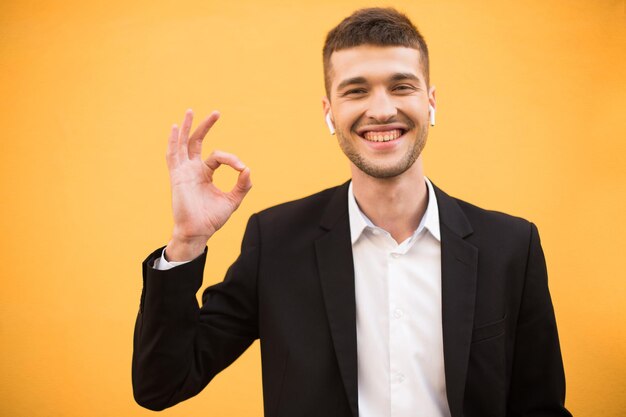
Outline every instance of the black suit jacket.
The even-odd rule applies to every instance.
[[[143,263],[144,286],[134,336],[133,385],[136,402],[150,409],[161,410],[199,393],[215,375],[235,360],[256,339],[260,337],[263,375],[264,407],[266,417],[325,416],[358,417],[356,324],[354,274],[348,215],[347,183],[300,200],[273,207],[250,217],[239,257],[229,269],[224,281],[205,290],[201,309],[194,296],[201,286],[206,253],[189,263],[164,272],[151,267],[163,248],[156,250]],[[451,197],[434,185],[439,210],[441,239],[443,343],[447,396],[452,417],[521,416],[570,416],[564,407],[565,383],[554,313],[548,289],[546,266],[536,226],[528,221],[497,212],[485,210]]]

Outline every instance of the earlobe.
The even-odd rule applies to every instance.
[[[431,126],[435,126],[435,108],[431,105],[429,105],[429,110],[430,122]]]
[[[326,122],[329,129],[331,135],[333,135],[335,134],[335,130],[334,125],[331,119],[331,114],[329,111],[326,115]]]

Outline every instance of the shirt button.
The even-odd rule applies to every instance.
[[[405,379],[405,375],[401,373],[397,373],[394,377],[394,378],[393,382],[398,383],[402,383]]]
[[[403,312],[400,308],[396,308],[393,313],[393,316],[396,318],[401,318],[403,316]]]
[[[401,255],[398,253],[391,253],[391,257],[395,259],[399,257]]]

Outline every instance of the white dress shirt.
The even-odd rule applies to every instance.
[[[160,258],[155,260],[154,265],[154,269],[163,270],[168,270],[176,266],[184,264],[191,261],[192,260],[186,261],[167,261],[165,257],[165,247],[162,252],[162,254]]]
[[[441,292],[441,257],[438,207],[432,183],[425,177],[428,191],[428,204],[420,223],[412,236],[398,244],[387,231],[374,225],[359,208],[350,185],[348,194],[349,213],[355,277],[357,336],[359,416],[364,417],[406,417],[410,416],[449,417],[444,371]]]
[[[428,192],[428,204],[420,223],[412,236],[398,244],[387,231],[374,225],[359,208],[349,183],[348,204],[355,277],[357,337],[359,416],[364,417],[449,417],[444,370],[441,305],[441,258],[438,208],[433,186],[425,176]],[[186,262],[167,262],[164,249],[161,258],[155,261],[154,268],[163,270],[170,269]]]

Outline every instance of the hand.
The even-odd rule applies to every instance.
[[[174,223],[172,238],[166,249],[167,260],[173,261],[193,259],[202,253],[207,241],[228,219],[239,206],[251,187],[250,170],[235,155],[215,150],[204,162],[201,158],[202,141],[210,129],[220,117],[218,112],[211,113],[196,129],[189,137],[194,113],[188,109],[180,131],[177,125],[172,126],[166,158],[170,177]],[[237,181],[231,192],[224,192],[213,184],[213,173],[222,164],[229,166],[240,172]]]

